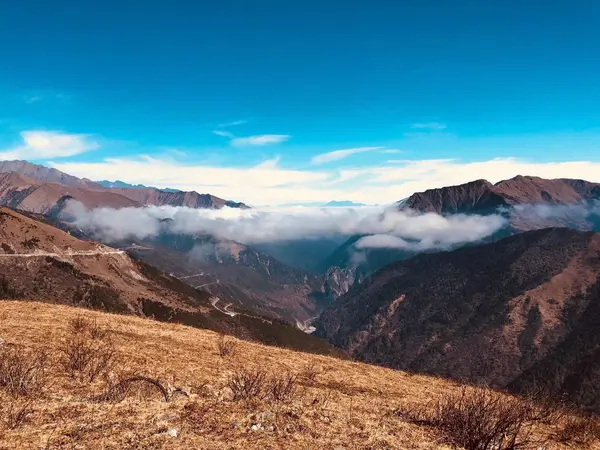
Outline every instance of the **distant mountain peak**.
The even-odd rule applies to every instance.
[[[322,206],[329,207],[351,207],[366,206],[366,204],[362,203],[358,203],[351,201],[347,200],[337,201],[334,200],[327,203]]]

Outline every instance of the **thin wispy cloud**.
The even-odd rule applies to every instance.
[[[220,130],[213,130],[213,134],[231,139],[235,138],[235,137],[231,132]]]
[[[24,98],[25,103],[30,104],[36,103],[42,100],[43,98],[43,96],[39,95],[29,95]]]
[[[380,151],[380,153],[385,154],[395,154],[403,152],[399,149],[384,149]]]
[[[361,147],[338,150],[326,153],[320,154],[315,156],[311,159],[311,163],[316,165],[341,160],[353,155],[361,153],[384,149],[384,147],[378,146],[372,147]]]
[[[237,120],[235,121],[227,122],[219,124],[218,127],[223,128],[231,127],[245,124],[249,121],[245,120]]]
[[[231,140],[231,145],[238,147],[249,146],[259,146],[276,144],[284,142],[290,139],[292,137],[288,135],[270,134],[265,135],[257,135],[245,137],[236,137]]]
[[[213,134],[229,139],[231,145],[237,147],[260,146],[278,144],[286,141],[290,139],[291,135],[275,134],[270,134],[246,136],[237,136],[232,132],[224,130],[212,130]]]
[[[88,135],[80,134],[70,134],[57,131],[51,131],[31,130],[21,132],[22,144],[5,150],[0,152],[0,160],[30,159],[34,160],[46,158],[60,158],[72,156],[94,150],[99,148],[99,144]]]
[[[437,122],[424,122],[422,123],[415,123],[411,125],[412,130],[413,129],[426,130],[436,131],[443,130],[447,128],[446,124],[441,123]]]

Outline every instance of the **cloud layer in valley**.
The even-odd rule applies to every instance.
[[[86,209],[81,203],[71,201],[63,213],[64,217],[74,222],[77,227],[107,242],[121,241],[130,238],[142,239],[156,236],[162,232],[195,235],[209,235],[248,244],[337,236],[372,235],[370,239],[360,241],[360,248],[385,246],[398,247],[399,239],[417,245],[422,249],[443,248],[458,244],[477,241],[494,233],[505,225],[505,219],[501,215],[481,216],[460,215],[444,217],[432,213],[420,214],[410,211],[399,211],[394,208],[368,207],[352,208],[291,208],[242,210],[233,208],[225,208],[218,210],[208,210],[179,207],[154,207],[113,209],[109,208]],[[389,240],[384,243],[382,236]]]

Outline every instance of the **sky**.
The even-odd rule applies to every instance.
[[[204,192],[253,205],[274,205],[348,200],[371,204],[387,204],[422,190],[484,178],[494,182],[520,174],[600,180],[600,6],[597,0],[514,1],[449,0],[395,1],[232,0],[208,1],[60,1],[50,6],[44,1],[23,0],[0,5],[0,159],[25,159],[94,180],[107,179]]]

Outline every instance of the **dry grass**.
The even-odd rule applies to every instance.
[[[224,359],[216,350],[220,338],[218,334],[178,325],[31,302],[0,302],[0,337],[9,345],[18,344],[32,354],[43,350],[50,355],[45,368],[45,381],[39,395],[12,396],[6,387],[0,386],[0,449],[215,449],[335,449],[452,449],[438,428],[416,423],[394,414],[394,410],[415,411],[461,392],[461,386],[451,382],[317,355],[305,354],[233,339],[237,350]],[[86,344],[110,341],[118,351],[117,363],[95,378],[74,376],[63,366],[64,354],[60,349],[74,339],[74,328],[88,340]],[[573,439],[568,444],[558,441],[556,429],[565,429],[569,424],[546,424],[536,420],[529,430],[534,439],[550,439],[544,450],[579,448]],[[243,381],[243,390],[261,393],[237,400],[229,382],[237,377]],[[246,389],[243,374],[257,377],[260,388]],[[140,381],[118,384],[134,377],[156,381],[167,391],[167,397],[152,383]],[[100,398],[112,389],[120,394],[110,398]],[[90,327],[103,330],[101,337],[93,336]]]

